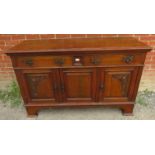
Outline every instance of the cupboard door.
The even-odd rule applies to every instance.
[[[109,102],[118,101],[130,101],[132,97],[133,90],[132,90],[134,87],[137,75],[137,68],[131,67],[125,68],[121,68],[121,67],[119,68],[109,68],[101,69],[100,75],[99,90],[100,101],[111,101]]]
[[[95,97],[96,81],[96,70],[94,69],[89,69],[84,68],[80,69],[61,69],[60,74],[61,78],[61,82],[62,100],[64,102],[78,102],[95,101]]]
[[[27,99],[31,102],[35,101],[39,102],[43,101],[43,103],[49,102],[55,102],[57,100],[57,96],[56,92],[57,88],[56,74],[55,70],[23,70],[22,73],[26,89],[26,92],[29,99]]]

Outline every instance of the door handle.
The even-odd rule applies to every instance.
[[[62,92],[65,92],[65,88],[63,84],[61,87]]]
[[[58,88],[56,84],[54,84],[54,88],[53,86],[55,93],[58,89]]]
[[[63,93],[65,90],[64,84],[63,86],[62,84],[58,89],[58,87],[55,83],[53,88],[56,93],[59,89],[60,87],[60,89]]]
[[[104,90],[104,84],[101,84],[99,88],[101,89],[99,90]]]

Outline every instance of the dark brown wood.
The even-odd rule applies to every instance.
[[[61,102],[77,102],[88,101],[92,102],[95,101],[96,79],[96,69],[92,68],[91,69],[83,68],[77,69],[78,68],[74,69],[61,69],[60,73],[61,81],[61,89],[63,97],[63,101]]]
[[[114,37],[111,37],[107,38],[81,38],[65,39],[61,39],[41,40],[31,40],[23,41],[23,42],[8,50],[6,53],[26,53],[31,52],[29,53],[35,52],[35,53],[47,51],[51,52],[52,50],[53,52],[55,51],[58,53],[64,51],[72,51],[70,52],[77,51],[89,51],[114,50],[134,50],[138,49],[143,50],[150,50],[151,48],[144,44],[145,43],[140,42],[133,38],[129,37],[120,37],[118,38]]]
[[[55,70],[23,70],[21,76],[24,81],[26,89],[28,95],[28,99],[30,102],[37,101],[49,101],[54,102],[58,101],[57,93],[58,85],[56,81],[57,80]]]
[[[120,101],[131,101],[131,93],[130,91],[132,86],[136,84],[136,82],[134,78],[134,76],[137,76],[137,69],[134,67],[130,67],[131,66],[127,67],[116,68],[118,67],[109,68],[111,67],[107,68],[101,69],[100,73],[101,75],[100,85],[104,85],[103,86],[102,90],[101,87],[99,88],[100,96],[100,100],[107,102]]]
[[[5,52],[11,57],[12,62],[23,98],[28,115],[37,115],[39,110],[46,108],[67,107],[109,106],[112,107],[120,108],[124,115],[131,115],[133,112],[134,104],[144,64],[146,53],[152,49],[144,44],[132,38],[124,37],[119,38],[112,38],[70,39],[44,40],[33,40],[25,41]]]

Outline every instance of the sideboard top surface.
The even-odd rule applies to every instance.
[[[151,49],[149,46],[133,38],[129,37],[108,37],[106,38],[83,38],[63,39],[59,39],[39,40],[26,40],[15,46],[11,48],[5,52],[6,54],[23,53],[27,53],[46,52],[57,52],[72,51],[70,52],[79,51],[109,51],[113,50],[117,51],[122,50],[141,50],[150,51]]]

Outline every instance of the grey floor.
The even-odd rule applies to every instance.
[[[57,109],[41,110],[39,113],[38,117],[35,117],[31,118],[27,117],[26,112],[23,106],[17,107],[12,108],[1,103],[0,104],[0,119],[3,120],[128,120],[129,119],[134,120],[132,119],[139,120],[154,120],[155,118],[155,97],[150,104],[146,106],[142,105],[136,104],[134,110],[134,116],[122,116],[122,114],[120,110],[119,109],[103,108],[83,108],[85,109],[79,108],[73,108]]]

